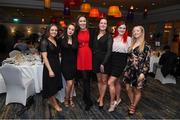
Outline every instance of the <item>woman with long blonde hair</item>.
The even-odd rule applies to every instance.
[[[129,114],[131,114],[131,115],[135,113],[137,104],[138,104],[141,98],[141,92],[143,87],[146,80],[146,74],[148,73],[149,67],[149,63],[150,47],[146,44],[145,39],[145,32],[143,27],[141,26],[135,26],[132,31],[132,42],[130,47],[129,48],[129,53],[128,62],[125,68],[124,72],[124,81],[126,85],[126,89],[130,100],[130,104],[128,110],[129,110]]]

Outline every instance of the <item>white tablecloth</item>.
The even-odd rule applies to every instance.
[[[151,56],[150,59],[150,68],[149,72],[155,72],[154,70],[154,66],[156,62],[158,65],[159,60],[159,57],[153,56]]]
[[[40,93],[42,89],[43,79],[42,81],[43,73],[43,64],[39,63],[41,62],[39,61],[36,62],[36,60],[33,64],[33,65],[30,63],[26,62],[19,64],[21,65],[16,65],[16,67],[17,67],[21,70],[23,78],[24,77],[28,77],[33,79],[34,80],[35,90],[36,93]],[[56,95],[57,99],[61,102],[64,102],[65,92],[66,81],[65,80],[63,76],[62,77],[63,87]],[[75,90],[73,96],[76,96]],[[4,64],[9,64],[5,62],[4,62]]]
[[[158,67],[155,75],[155,79],[159,80],[162,84],[173,83],[171,84],[176,84],[176,78],[174,76],[170,75],[167,75],[165,78],[162,74],[160,66],[159,69]]]
[[[6,88],[4,80],[2,75],[1,74],[0,72],[0,93],[5,93],[6,92]]]
[[[42,89],[42,78],[43,68],[43,64],[38,64],[30,66],[28,65],[22,65],[16,66],[22,71],[22,75],[25,77],[28,77],[33,79],[34,81],[35,89],[36,93],[40,93]]]

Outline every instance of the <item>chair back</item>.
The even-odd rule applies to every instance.
[[[21,52],[17,50],[14,50],[10,52],[9,55],[10,58],[17,56],[16,55],[21,53]]]
[[[5,93],[6,92],[6,88],[5,84],[4,79],[1,73],[1,66],[0,69],[0,93]]]
[[[13,85],[23,86],[24,88],[24,84],[23,84],[21,71],[18,69],[20,68],[18,68],[14,65],[10,64],[6,64],[2,66],[4,67],[1,68],[1,72],[5,82],[6,86],[7,87]]]

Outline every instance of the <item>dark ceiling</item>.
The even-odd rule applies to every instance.
[[[0,21],[8,21],[14,17],[20,17],[24,19],[26,19],[32,22],[34,18],[35,20],[39,19],[39,21],[40,21],[42,17],[60,16],[63,17],[63,14],[64,0],[52,0],[51,9],[52,10],[46,11],[44,9],[44,0],[0,0]],[[118,5],[122,11],[126,11],[131,7],[129,6],[134,6],[134,11],[137,12],[143,12],[145,8],[149,10],[149,11],[157,9],[175,5],[180,5],[180,0],[85,0],[86,2],[88,2],[90,3],[92,7],[99,7],[103,12],[107,12],[108,7],[111,5]],[[71,16],[75,16],[79,14],[79,12],[80,6],[76,7],[71,9]],[[84,2],[84,0],[82,0],[81,1],[81,3]],[[70,16],[66,16],[64,17],[68,17]]]

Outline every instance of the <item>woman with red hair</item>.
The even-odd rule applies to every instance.
[[[109,90],[111,99],[110,100],[110,106],[108,110],[110,112],[114,111],[115,107],[121,102],[120,93],[121,88],[120,84],[118,80],[120,76],[121,76],[124,69],[126,65],[127,59],[127,57],[128,49],[131,43],[131,39],[128,35],[127,29],[125,23],[123,22],[118,22],[116,26],[115,33],[114,33],[112,49],[111,64],[111,69],[110,76],[108,82]]]

